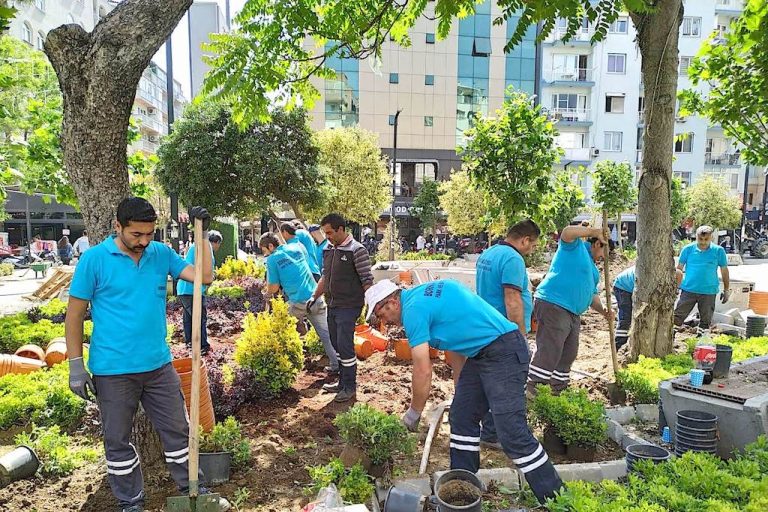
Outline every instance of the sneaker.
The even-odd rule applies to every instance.
[[[141,505],[132,505],[134,506],[125,507],[121,508],[121,512],[144,512],[144,507]]]
[[[501,443],[497,441],[485,441],[481,439],[480,444],[480,446],[485,448],[499,451],[503,451],[503,449]]]
[[[324,369],[325,372],[330,375],[338,375],[339,373],[339,368],[333,368],[330,366],[325,366]]]
[[[201,356],[203,356],[207,355],[210,351],[210,346],[206,346],[201,348]]]
[[[353,390],[341,389],[337,394],[335,398],[334,397],[334,402],[346,402],[352,399],[356,396],[356,392]]]
[[[341,383],[338,382],[334,383],[327,383],[323,385],[323,390],[327,392],[336,393],[338,393],[341,389],[340,384]]]
[[[218,507],[220,512],[225,512],[231,509],[231,505],[228,500],[220,496],[218,503]],[[199,495],[211,494],[210,490],[204,487],[199,487]]]

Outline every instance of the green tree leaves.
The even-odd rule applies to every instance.
[[[718,229],[729,229],[737,227],[741,220],[741,211],[738,200],[730,196],[728,186],[723,181],[707,176],[697,182],[686,191],[688,206],[687,215],[696,226],[705,224]]]
[[[593,194],[594,201],[600,205],[603,210],[607,210],[612,216],[628,211],[633,208],[636,202],[637,192],[633,184],[634,170],[628,162],[616,162],[608,160],[597,162],[594,173],[595,183]]]
[[[440,199],[440,192],[438,182],[431,180],[423,183],[419,192],[414,201],[410,211],[413,216],[419,218],[422,228],[434,230],[434,227],[439,217]]]

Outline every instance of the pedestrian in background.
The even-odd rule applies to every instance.
[[[86,251],[90,248],[89,238],[85,229],[82,235],[77,239],[73,245],[74,252],[74,256],[78,258]]]
[[[68,236],[63,236],[58,242],[58,253],[59,257],[64,265],[69,265],[73,257],[74,253],[73,247],[69,240]]]
[[[316,244],[315,251],[315,255],[320,274],[322,274],[323,268],[323,250],[327,247],[329,243],[319,225],[313,224],[308,227],[308,231],[312,237]]]

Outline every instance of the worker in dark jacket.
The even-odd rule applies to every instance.
[[[329,243],[323,251],[323,274],[313,295],[308,304],[308,311],[322,294],[326,294],[328,311],[328,325],[332,344],[338,355],[340,375],[338,383],[324,385],[325,390],[337,393],[335,401],[344,402],[354,398],[356,391],[356,356],[354,348],[354,327],[363,307],[365,291],[373,284],[370,259],[367,249],[347,232],[345,219],[339,214],[331,213],[321,220],[320,225]]]

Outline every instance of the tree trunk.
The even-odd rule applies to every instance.
[[[142,407],[139,407],[134,419],[131,435],[132,441],[138,452],[144,474],[156,473],[156,471],[149,472],[147,468],[161,467],[164,463],[164,453],[160,439],[147,416]]]
[[[652,14],[631,13],[632,19],[638,31],[638,42],[642,58],[643,83],[645,94],[645,123],[642,167],[639,184],[637,227],[637,241],[638,259],[636,264],[637,286],[634,295],[634,310],[632,330],[630,334],[631,357],[634,361],[640,355],[656,357],[671,353],[673,345],[673,329],[672,314],[676,294],[670,211],[675,109],[678,71],[678,36],[683,14],[682,0],[660,0]]]
[[[117,204],[130,194],[126,157],[128,124],[138,83],[144,70],[165,39],[169,36],[193,0],[124,0],[89,33],[77,24],[62,25],[48,33],[44,47],[58,78],[63,97],[63,120],[61,137],[64,165],[79,202],[89,236],[97,243],[110,234]]]

